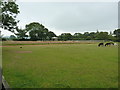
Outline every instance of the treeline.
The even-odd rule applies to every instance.
[[[72,35],[69,33],[64,33],[59,36],[58,37],[59,40],[64,40],[62,41],[71,40],[107,40],[118,41],[117,37],[115,33],[116,29],[113,33],[111,31],[110,34],[107,32],[98,32],[100,31],[94,32],[84,32],[83,34],[81,33],[76,33],[73,35]],[[117,31],[118,31],[118,30],[117,29]]]
[[[57,36],[54,32],[50,31],[41,24],[37,22],[33,22],[31,23],[26,25],[25,28],[26,29],[18,29],[17,27],[16,31],[18,32],[14,33],[17,36],[12,35],[8,38],[6,38],[10,40],[25,41],[38,41],[36,40],[43,41],[52,41],[56,40],[61,41],[76,40],[107,40],[116,41],[120,41],[120,29],[117,29],[112,32],[98,32],[100,31],[92,32],[84,32],[83,34],[81,33],[74,33],[74,35],[73,35],[70,33],[62,33],[61,35]]]
[[[14,2],[7,2],[3,0],[4,1],[0,1],[1,15],[2,21],[0,25],[0,28],[4,28],[2,29],[7,30],[15,34],[13,35],[12,35],[8,38],[7,39],[11,40],[17,40],[26,41],[30,40],[34,41],[41,40],[39,41],[55,40],[65,41],[70,40],[105,40],[120,41],[120,29],[117,29],[112,32],[108,33],[109,32],[98,32],[100,31],[94,32],[84,32],[83,34],[81,33],[76,33],[73,35],[70,33],[62,33],[61,35],[57,36],[54,32],[50,31],[43,25],[37,22],[33,22],[29,24],[28,23],[25,27],[25,29],[20,29],[17,25],[17,24],[19,21],[20,20],[16,20],[17,15],[20,13],[18,5],[13,1]],[[0,37],[3,39],[1,40],[6,40],[1,34]]]

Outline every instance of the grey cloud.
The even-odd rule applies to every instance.
[[[39,21],[37,22],[44,23],[42,24],[49,28],[53,28],[57,31],[58,30],[62,32],[62,31],[67,32],[79,32],[90,31],[94,31],[98,29],[109,30],[117,28],[118,22],[118,3],[112,2],[94,2],[88,3],[90,2],[82,3],[83,2],[75,3],[66,2],[58,3],[53,2],[49,3],[30,3],[26,3],[22,2],[24,3],[19,3],[21,11],[20,16],[19,14],[19,19],[21,23],[26,24],[27,22],[27,24],[34,21]]]
[[[104,29],[112,29],[117,27],[117,3],[79,3],[75,4],[75,2],[73,5],[69,5],[69,4],[70,3],[66,4],[66,8],[64,5],[64,9],[61,4],[61,6],[63,10],[60,10],[58,15],[56,16],[55,17],[51,22],[52,22],[51,25],[57,29],[59,29],[65,31],[83,31],[87,30],[90,31],[88,30]]]

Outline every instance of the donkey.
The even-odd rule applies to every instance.
[[[98,46],[101,47],[99,46],[104,46],[104,43],[99,43]]]
[[[115,45],[113,44],[115,43],[109,42],[111,43],[106,43],[105,46]]]
[[[114,45],[113,41],[112,43],[111,41],[111,45]]]

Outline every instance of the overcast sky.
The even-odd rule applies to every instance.
[[[17,3],[19,6],[20,13],[17,17],[18,20],[20,20],[20,23],[18,24],[20,28],[24,29],[25,25],[30,23],[33,22],[38,22],[42,24],[51,31],[55,32],[55,34],[59,35],[62,33],[66,33],[68,32],[74,34],[75,32],[79,32],[83,33],[84,32],[88,32],[97,31],[97,29],[100,31],[112,31],[116,28],[118,28],[118,3],[116,2],[17,2]],[[11,33],[5,32],[4,30],[3,34],[8,35],[12,34]]]

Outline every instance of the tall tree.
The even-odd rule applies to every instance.
[[[90,36],[89,32],[84,32],[83,37],[85,40],[89,40],[90,39],[89,35]]]
[[[16,29],[17,33],[14,34],[16,35],[18,39],[22,39],[22,40],[27,38],[28,36],[27,34],[26,36],[27,30],[25,29],[17,29],[19,28]]]
[[[120,29],[118,29],[113,32],[114,33],[116,38],[118,39],[116,40],[120,42]]]
[[[99,32],[96,37],[98,40],[108,40],[109,34],[108,36],[108,32]]]
[[[90,35],[91,40],[94,40],[96,35],[96,33],[95,32],[91,32]]]
[[[83,39],[83,35],[80,33],[75,33],[73,36],[74,41],[75,40],[79,40]]]
[[[49,30],[48,35],[49,40],[52,40],[52,37],[56,37],[56,34],[54,32],[50,31]]]
[[[33,22],[27,25],[26,26],[26,31],[29,32],[29,33],[31,40],[46,40],[48,33],[48,29],[46,28],[41,24],[37,22]]]
[[[113,32],[114,33],[116,37],[120,37],[120,29],[118,29]]]
[[[66,41],[68,40],[72,40],[72,35],[69,33],[63,33],[58,37],[60,41],[61,40]]]
[[[10,35],[9,39],[13,40],[17,38],[13,35]]]
[[[4,29],[12,32],[13,32],[14,34],[17,27],[17,23],[20,21],[16,20],[17,13],[18,14],[19,13],[19,9],[17,3],[16,5],[15,1],[8,2],[10,1],[7,2],[3,0],[1,1],[0,2],[0,6],[1,10],[0,19],[1,17],[0,27]]]

